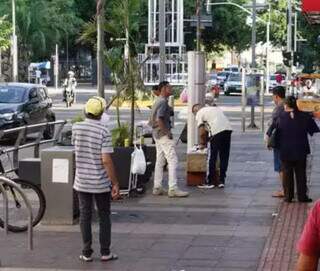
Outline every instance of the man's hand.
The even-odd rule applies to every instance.
[[[272,148],[268,146],[269,138],[270,137],[266,134],[265,133],[264,139],[264,143],[265,145],[268,150],[272,150]]]
[[[112,185],[111,195],[113,200],[116,200],[120,198],[120,194],[119,185],[117,184],[113,184],[115,185]]]

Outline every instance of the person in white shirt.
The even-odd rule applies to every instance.
[[[208,147],[207,166],[208,166],[206,179],[204,184],[199,186],[199,188],[210,189],[215,187],[215,185],[220,188],[224,188],[225,184],[226,174],[228,167],[230,150],[232,129],[231,125],[228,119],[224,114],[222,110],[215,105],[213,106],[203,106],[199,104],[195,104],[192,109],[192,111],[196,116],[196,122],[200,130],[206,129],[208,133],[208,143],[202,142],[201,141],[200,148],[201,149]],[[213,182],[216,178],[216,162],[218,154],[220,159],[220,171],[219,182],[214,184]]]

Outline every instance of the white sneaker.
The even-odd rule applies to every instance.
[[[156,187],[158,188],[153,188],[153,190],[152,194],[156,196],[160,196],[165,195],[169,192],[167,190],[161,187]]]
[[[196,186],[200,189],[212,189],[216,186],[212,184],[204,184]]]
[[[225,186],[225,185],[221,183],[221,184],[218,185],[218,188],[224,188]]]
[[[177,188],[173,189],[170,189],[168,193],[168,197],[187,197],[189,196],[189,192],[183,191]]]

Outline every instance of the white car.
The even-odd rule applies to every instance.
[[[228,96],[232,93],[241,93],[242,91],[241,74],[239,73],[231,73],[228,78],[224,85],[224,92],[226,96]]]

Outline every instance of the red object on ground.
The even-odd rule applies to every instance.
[[[312,209],[309,215],[302,234],[300,239],[298,243],[298,251],[308,256],[315,256],[320,257],[320,201],[318,201]]]
[[[302,8],[303,12],[307,13],[312,12],[320,12],[320,1],[314,0],[303,0],[302,4]]]

